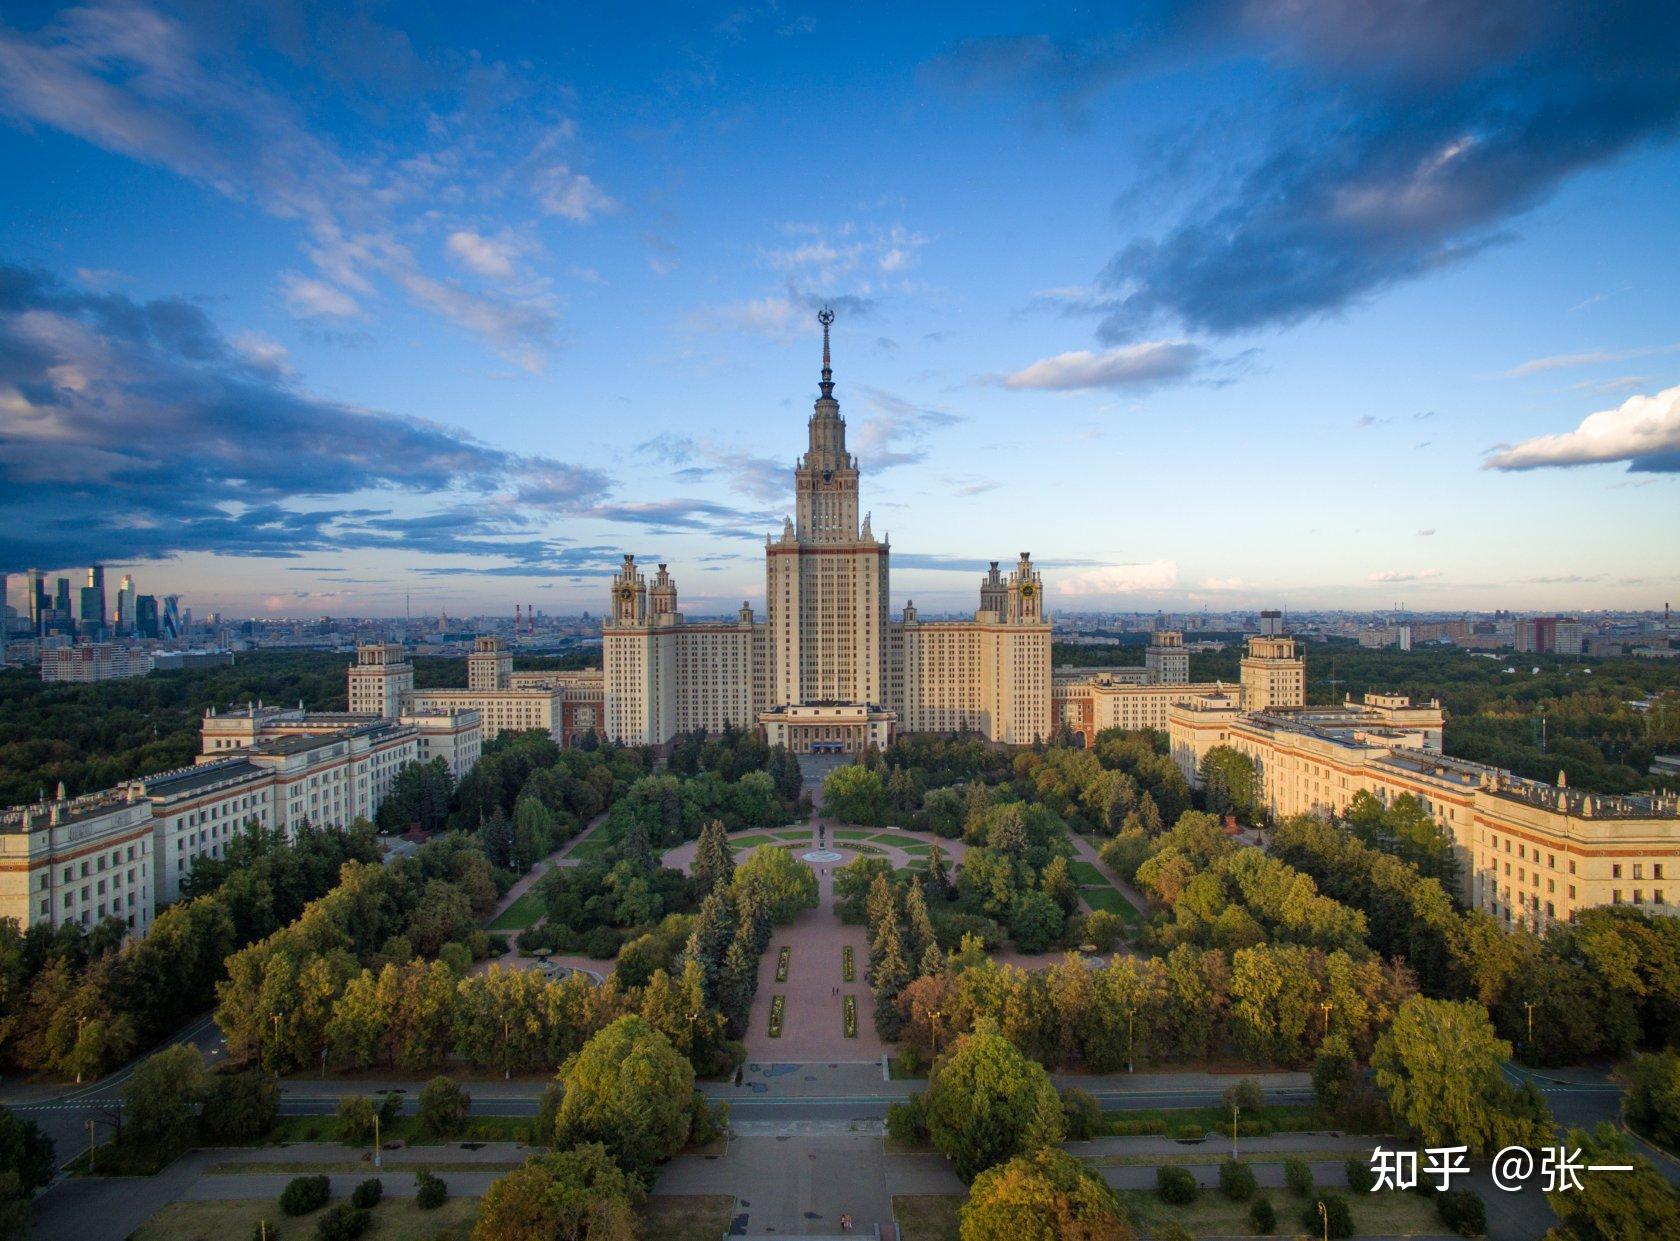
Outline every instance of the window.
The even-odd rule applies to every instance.
[[[1622,877],[1623,868],[1621,864],[1612,864],[1612,878],[1618,879]]]

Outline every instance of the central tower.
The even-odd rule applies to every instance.
[[[797,536],[801,544],[850,544],[858,538],[858,510],[859,474],[856,462],[846,449],[846,427],[833,392],[829,331],[835,314],[826,308],[817,315],[823,331],[823,350],[820,389],[808,427],[808,448],[796,468],[796,496]]]
[[[874,538],[867,515],[859,522],[859,470],[846,445],[846,426],[835,397],[829,334],[834,314],[826,308],[817,315],[824,334],[820,388],[808,425],[808,448],[796,466],[796,519],[786,519],[779,539],[767,540],[767,597],[771,660],[771,702],[778,706],[829,705],[878,706],[885,700],[886,634],[888,623],[888,544]]]

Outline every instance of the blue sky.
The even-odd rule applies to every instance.
[[[153,588],[232,614],[434,611],[598,610],[620,552],[671,562],[690,613],[762,598],[762,533],[780,527],[817,377],[816,306],[836,307],[835,371],[876,532],[893,536],[895,607],[969,608],[983,562],[1032,550],[1060,607],[1655,608],[1680,586],[1680,325],[1675,318],[1680,20],[1671,6],[1254,1],[1064,10],[1062,6],[728,6],[104,5],[0,8],[0,222],[0,558],[9,573],[102,560]]]

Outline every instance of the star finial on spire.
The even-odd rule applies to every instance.
[[[831,308],[824,306],[817,314],[817,318],[823,329],[823,354],[820,386],[823,400],[831,400],[833,395],[833,384],[830,357],[830,327],[836,316]]]

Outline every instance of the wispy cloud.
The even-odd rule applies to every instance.
[[[1441,577],[1441,570],[1437,568],[1426,568],[1417,570],[1405,570],[1393,569],[1374,571],[1367,575],[1367,580],[1374,583],[1402,583],[1417,582]]]
[[[1680,343],[1667,345],[1613,350],[1598,349],[1566,354],[1553,355],[1531,359],[1498,374],[1499,378],[1522,378],[1557,370],[1608,363],[1635,358],[1680,351]]]
[[[1020,370],[996,378],[1001,387],[1017,390],[1047,390],[1132,389],[1145,388],[1189,377],[1204,365],[1208,350],[1185,340],[1148,342],[1114,347],[1099,352],[1073,351],[1040,360]]]
[[[480,338],[531,370],[539,369],[555,343],[556,313],[540,286],[521,291],[469,289],[426,269],[411,238],[442,224],[427,208],[483,174],[463,153],[468,147],[352,155],[307,122],[291,91],[273,87],[256,65],[231,54],[225,32],[206,33],[210,24],[139,3],[93,2],[61,11],[35,30],[0,24],[0,112],[24,123],[53,127],[116,153],[164,169],[300,227],[303,254],[313,270],[283,274],[280,292],[290,310],[304,318],[349,318],[384,287]],[[295,47],[294,63],[333,77],[334,88],[356,92],[356,82],[340,72],[354,61],[355,73],[417,85],[425,72],[402,36],[363,17],[351,32],[321,30]],[[612,201],[584,176],[566,169],[567,177],[533,178],[542,208],[575,218],[608,209]],[[469,255],[452,243],[450,254],[484,276],[495,263],[483,248]],[[461,92],[482,91],[487,72],[454,74]],[[353,53],[330,59],[322,49],[336,39],[354,44]]]

